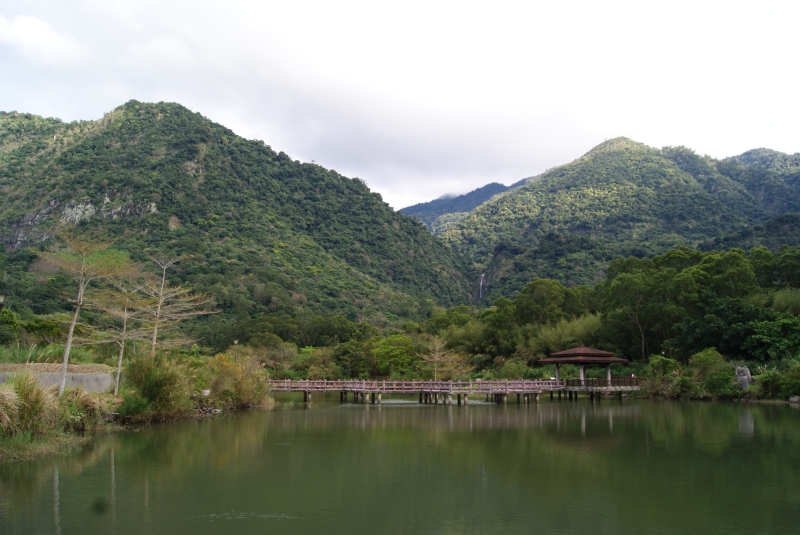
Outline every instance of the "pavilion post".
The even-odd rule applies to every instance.
[[[612,386],[612,379],[610,365],[609,363],[607,366],[607,383],[609,387]]]
[[[556,364],[555,366],[556,370],[556,374],[555,377],[558,382],[560,379],[560,364]]]

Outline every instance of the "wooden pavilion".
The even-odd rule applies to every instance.
[[[580,380],[582,384],[586,384],[585,366],[590,365],[605,365],[607,369],[607,382],[608,386],[612,386],[612,381],[610,365],[615,363],[624,364],[628,363],[627,359],[616,357],[614,353],[582,346],[553,353],[548,357],[537,361],[543,364],[555,364],[556,368],[556,380],[560,380],[560,366],[563,364],[572,364],[580,366]]]

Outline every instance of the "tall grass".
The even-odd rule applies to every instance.
[[[16,345],[10,347],[0,346],[0,363],[7,364],[42,363],[57,363],[62,361],[64,349],[62,345],[53,344],[40,346],[34,344],[28,348]],[[70,362],[74,364],[85,364],[92,363],[94,354],[87,348],[78,347],[72,349],[70,353]]]

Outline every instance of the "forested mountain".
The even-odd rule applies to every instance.
[[[379,325],[389,317],[416,317],[436,302],[445,305],[468,301],[470,295],[458,256],[433,237],[416,219],[395,212],[359,179],[350,179],[314,164],[301,163],[259,141],[243,139],[229,130],[177,104],[130,101],[99,120],[68,123],[17,112],[0,114],[0,240],[5,246],[7,272],[24,273],[57,223],[76,224],[90,234],[114,238],[114,247],[128,251],[136,261],[145,262],[150,255],[184,256],[174,277],[213,297],[225,315],[239,319],[282,310],[291,315],[301,308],[344,314],[352,320],[367,318]],[[13,288],[21,306],[41,307],[43,287],[29,283],[27,288]]]
[[[428,202],[418,204],[401,209],[400,212],[417,218],[424,223],[429,230],[435,234],[439,234],[444,226],[457,221],[467,213],[494,196],[508,190],[508,186],[498,183],[491,183],[463,195],[448,197],[444,197]]]
[[[490,300],[501,295],[510,296],[536,277],[554,278],[567,285],[593,284],[600,280],[609,261],[620,256],[651,256],[679,246],[693,246],[720,236],[734,235],[786,212],[800,211],[796,186],[798,156],[790,156],[763,149],[748,152],[739,157],[720,161],[698,155],[686,147],[652,148],[625,138],[606,141],[572,163],[550,170],[519,187],[484,203],[441,234],[441,238],[456,251],[467,256],[479,273],[485,273],[483,297]]]

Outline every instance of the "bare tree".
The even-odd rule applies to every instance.
[[[180,259],[174,258],[153,258],[153,262],[162,270],[161,278],[155,281],[145,282],[141,287],[141,291],[150,297],[150,302],[144,307],[151,329],[150,346],[150,357],[155,357],[159,332],[170,326],[190,317],[201,315],[216,313],[216,310],[206,310],[202,308],[209,302],[202,294],[193,294],[190,288],[178,286],[169,286],[166,282],[166,272]]]
[[[115,280],[111,283],[112,288],[92,295],[88,298],[88,306],[101,310],[107,314],[114,322],[104,325],[100,333],[96,333],[92,343],[98,344],[107,343],[116,343],[119,347],[119,352],[115,380],[114,396],[118,394],[122,362],[127,340],[143,341],[149,338],[149,329],[147,325],[142,323],[148,302],[139,292],[139,287],[129,281]]]
[[[446,350],[446,341],[437,336],[431,336],[429,339],[429,346],[427,352],[419,356],[426,363],[428,368],[433,370],[434,380],[439,380],[439,376],[450,378],[457,375],[465,375],[474,368],[467,363],[467,356],[452,350]]]
[[[98,241],[90,238],[79,236],[72,232],[65,229],[59,229],[56,234],[67,246],[68,250],[51,250],[43,254],[43,261],[71,276],[77,285],[77,293],[75,299],[70,299],[75,307],[68,331],[65,346],[58,392],[59,396],[64,393],[69,357],[76,326],[81,309],[84,305],[87,288],[92,281],[108,278],[123,273],[131,267],[127,254],[117,251],[109,250],[111,243]]]

